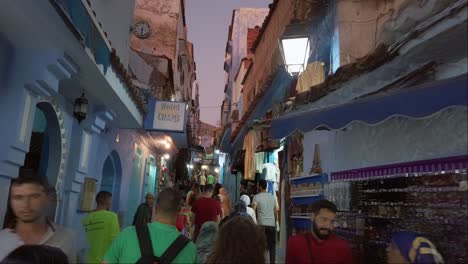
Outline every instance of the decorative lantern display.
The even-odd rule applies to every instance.
[[[83,92],[80,98],[75,99],[74,106],[73,115],[78,121],[80,124],[87,116],[88,100],[85,96]]]

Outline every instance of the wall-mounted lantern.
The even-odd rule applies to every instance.
[[[74,106],[73,115],[78,121],[80,124],[87,116],[88,100],[85,96],[83,92],[80,98],[75,99]]]
[[[292,24],[287,26],[283,35],[280,40],[280,49],[282,54],[286,69],[292,76],[297,76],[306,69],[310,51],[311,39],[308,33],[309,25],[307,24]]]

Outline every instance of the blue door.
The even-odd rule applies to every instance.
[[[144,185],[142,194],[141,201],[144,201],[147,193],[152,193],[150,194],[156,195],[156,171],[155,158],[151,156],[147,159],[147,160],[145,168]]]

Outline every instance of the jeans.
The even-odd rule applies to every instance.
[[[267,248],[269,252],[270,259],[270,263],[272,264],[275,263],[276,247],[276,228],[273,226],[262,226],[264,229],[267,242]]]

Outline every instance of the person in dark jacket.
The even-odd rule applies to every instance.
[[[136,226],[137,225],[145,225],[152,222],[152,211],[154,198],[153,194],[149,193],[145,196],[145,203],[143,203],[138,207],[137,211],[134,216],[134,219],[132,225]]]

